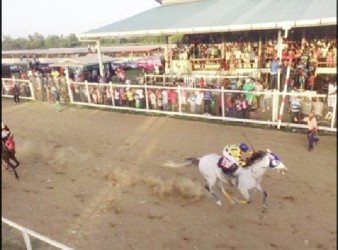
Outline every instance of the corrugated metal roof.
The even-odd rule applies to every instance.
[[[99,62],[97,54],[92,54],[85,56],[81,57],[69,58],[63,59],[55,63],[50,65],[51,66],[81,66],[90,65],[99,64]],[[114,59],[114,58],[109,56],[103,55],[101,55],[102,61],[102,63],[112,62]]]
[[[48,49],[38,49],[24,50],[20,50],[2,51],[3,56],[4,55],[25,54],[29,55],[42,54],[69,54],[86,53],[88,52],[88,48],[52,48]],[[165,45],[136,45],[134,46],[117,46],[105,47],[101,47],[101,52],[147,52],[158,49],[159,48]]]
[[[81,39],[99,37],[149,35],[166,35],[180,33],[190,34],[194,33],[213,32],[221,32],[240,30],[263,29],[272,29],[281,28],[286,25],[293,27],[328,25],[336,24],[336,0],[235,0],[203,0],[205,1],[160,6],[128,18],[78,35]]]

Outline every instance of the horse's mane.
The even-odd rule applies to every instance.
[[[247,164],[245,165],[249,166],[255,163],[263,158],[267,153],[264,151],[260,150],[258,151],[253,153],[251,157],[248,159],[247,160]]]

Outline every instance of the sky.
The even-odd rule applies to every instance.
[[[53,35],[62,35],[67,36],[72,33],[79,34],[95,28],[107,25],[161,5],[154,0],[1,0],[2,6],[2,36],[10,36],[13,38],[23,37],[27,38],[29,34],[32,35],[36,32],[44,36]]]

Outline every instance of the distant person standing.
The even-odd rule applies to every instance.
[[[54,83],[51,88],[51,93],[53,94],[55,102],[55,107],[59,113],[61,111],[60,96],[58,91]]]
[[[274,57],[271,63],[270,68],[270,77],[269,90],[273,89],[277,89],[277,83],[278,85],[277,81],[278,71],[279,65],[277,60],[276,57]]]
[[[307,117],[305,117],[302,121],[307,123],[308,129],[307,135],[309,146],[308,150],[310,151],[313,150],[313,146],[314,142],[317,143],[318,143],[319,139],[315,137],[315,133],[318,131],[318,127],[316,118],[315,118],[313,113],[311,112],[310,112]]]
[[[19,94],[20,96],[20,89],[16,83],[14,82],[13,82],[11,87],[14,98],[14,101],[16,105],[20,103]]]

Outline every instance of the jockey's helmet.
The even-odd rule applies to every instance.
[[[244,143],[240,143],[239,146],[240,149],[244,152],[250,151],[248,150],[250,149],[248,145]]]
[[[1,133],[2,139],[6,138],[7,136],[7,135],[6,131],[2,131]]]

